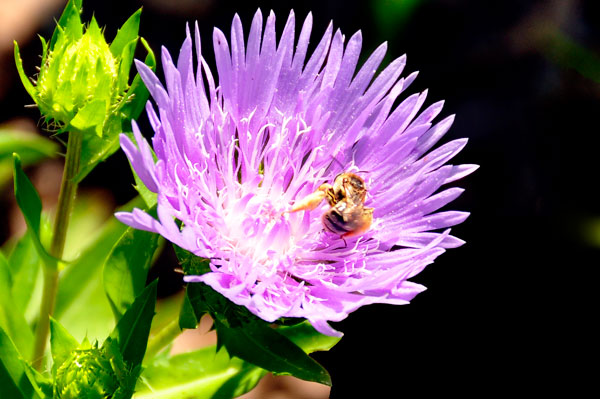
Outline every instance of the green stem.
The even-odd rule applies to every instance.
[[[159,352],[169,344],[178,336],[180,335],[182,331],[179,325],[179,319],[175,319],[170,322],[157,333],[149,339],[145,355],[145,359],[151,359]]]
[[[61,259],[63,255],[69,221],[75,198],[78,184],[74,179],[79,170],[82,141],[82,134],[78,132],[69,132],[65,163],[62,179],[53,231],[50,253],[55,259]],[[48,336],[50,317],[53,313],[57,294],[59,273],[57,264],[45,265],[44,272],[44,281],[42,298],[39,319],[36,327],[34,349],[32,364],[35,369],[40,370],[42,366]]]

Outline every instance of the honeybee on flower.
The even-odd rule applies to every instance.
[[[156,104],[148,104],[147,112],[155,134],[152,142],[157,160],[134,122],[135,143],[123,135],[120,142],[140,179],[158,196],[157,219],[140,210],[116,215],[121,221],[136,228],[157,232],[177,245],[210,261],[210,273],[185,276],[186,282],[202,282],[268,322],[283,317],[305,317],[322,334],[342,335],[327,323],[341,320],[359,307],[373,303],[405,304],[426,288],[409,280],[447,249],[463,245],[463,241],[450,235],[449,227],[464,221],[469,213],[453,211],[436,212],[461,194],[462,188],[440,188],[473,172],[478,166],[446,164],[467,144],[465,139],[455,140],[431,150],[452,125],[453,115],[433,124],[444,103],[438,101],[421,111],[428,92],[410,95],[394,108],[397,99],[416,77],[416,73],[401,77],[406,61],[405,55],[394,60],[375,77],[375,73],[386,52],[386,44],[381,44],[356,72],[362,41],[360,31],[347,39],[330,24],[310,56],[307,50],[312,28],[312,15],[308,15],[295,42],[295,14],[290,13],[280,38],[276,40],[274,13],[270,13],[265,26],[259,9],[251,24],[247,42],[239,16],[234,17],[229,42],[224,33],[215,28],[213,39],[218,80],[202,56],[198,27],[193,40],[189,28],[176,63],[165,48],[162,52],[165,86],[143,63],[135,63]],[[365,178],[352,171],[368,171]]]
[[[327,183],[322,184],[315,192],[302,199],[293,206],[289,212],[295,212],[308,209],[313,210],[326,198],[331,207],[323,214],[322,219],[325,229],[333,233],[339,234],[341,239],[345,242],[345,238],[358,235],[368,230],[372,222],[373,216],[373,208],[365,207],[364,203],[367,191],[364,180],[359,176],[350,172],[345,172],[338,175],[334,180],[334,185]]]

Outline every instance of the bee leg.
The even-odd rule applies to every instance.
[[[341,235],[340,237],[343,241],[345,245],[344,244],[344,249],[347,248],[347,243],[345,239],[346,234]]]
[[[313,210],[329,195],[329,191],[332,186],[326,183],[320,186],[316,191],[303,198],[295,203],[290,210],[286,211],[286,213],[291,213],[303,210]]]

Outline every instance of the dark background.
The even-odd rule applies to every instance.
[[[472,212],[470,219],[453,229],[453,234],[467,241],[466,246],[446,252],[414,280],[429,287],[407,306],[368,305],[335,326],[346,335],[332,351],[314,355],[330,372],[334,381],[331,398],[357,397],[359,391],[370,392],[369,397],[403,397],[415,392],[424,395],[435,392],[487,397],[490,393],[531,394],[565,388],[572,394],[592,378],[583,367],[584,359],[592,359],[593,318],[597,318],[597,289],[592,287],[591,271],[598,267],[599,237],[593,233],[600,214],[594,189],[598,182],[597,150],[600,140],[596,119],[600,108],[600,1],[467,1],[451,0],[303,1],[184,1],[180,2],[85,0],[83,20],[88,20],[93,10],[110,40],[126,18],[144,4],[140,35],[145,37],[158,55],[162,44],[175,54],[184,38],[184,22],[199,21],[205,53],[209,58],[213,25],[228,33],[234,11],[239,13],[246,28],[257,8],[276,11],[279,34],[292,7],[295,11],[298,26],[310,10],[314,16],[312,44],[320,38],[330,20],[349,38],[356,30],[363,30],[363,59],[383,41],[389,41],[388,60],[407,52],[408,60],[405,75],[417,69],[421,72],[408,93],[430,89],[427,104],[446,99],[443,116],[456,113],[456,122],[443,141],[468,136],[469,144],[452,162],[481,164],[481,169],[457,184],[467,190],[451,207]],[[119,153],[97,168],[84,183],[83,187],[108,187],[118,205],[133,197],[132,180],[125,157]],[[38,122],[37,110],[22,107],[31,101],[18,81],[13,65],[5,62],[2,72],[6,83],[0,96],[0,123],[20,115]],[[41,47],[32,34],[20,42],[25,66],[37,65]],[[168,273],[173,260],[166,254],[157,273],[163,275],[161,293],[166,296],[175,289],[178,277]],[[49,16],[36,30],[48,38],[55,25]],[[63,6],[59,4],[52,14],[57,18]],[[3,228],[3,240],[10,233]]]

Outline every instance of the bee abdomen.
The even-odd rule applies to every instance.
[[[345,222],[343,217],[341,213],[336,212],[335,208],[332,208],[331,210],[323,214],[322,221],[325,228],[329,231],[333,233],[341,235],[349,232],[352,228]]]

